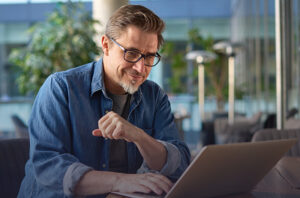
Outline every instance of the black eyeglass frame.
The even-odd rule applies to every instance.
[[[160,61],[161,57],[161,55],[157,52],[153,55],[146,55],[136,50],[129,50],[123,47],[123,46],[113,39],[109,37],[107,37],[123,50],[124,54],[123,57],[125,61],[132,63],[136,63],[143,58],[144,58],[144,61],[146,57],[151,56],[155,56],[155,58],[158,58],[158,61],[154,64],[151,65],[147,64],[144,63],[145,66],[152,67],[156,66]],[[131,61],[126,59],[125,56],[126,52],[129,52],[127,51],[132,51],[137,52],[141,55],[140,56],[136,61]]]

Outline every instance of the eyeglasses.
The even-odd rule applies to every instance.
[[[109,39],[112,41],[121,48],[124,52],[124,60],[131,63],[135,63],[139,61],[142,58],[144,58],[144,65],[150,67],[152,67],[158,64],[160,60],[161,56],[156,52],[157,53],[146,54],[146,55],[141,53],[140,51],[136,50],[134,50],[126,49],[113,39],[111,38]]]

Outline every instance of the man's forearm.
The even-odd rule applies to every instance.
[[[159,142],[144,132],[141,132],[139,138],[134,142],[138,148],[145,161],[150,169],[160,171],[163,167],[165,164],[167,160],[167,151],[162,143]]]
[[[149,173],[145,174],[127,174],[110,172],[98,171],[93,171],[88,172],[84,175],[76,186],[74,194],[78,196],[83,196],[100,194],[104,194],[112,192],[128,192],[126,193],[139,192],[145,193],[154,192],[159,195],[164,192],[167,193],[173,185],[171,181],[167,178],[162,175],[158,174]]]
[[[117,181],[120,174],[118,173],[102,171],[98,171],[92,170],[83,175],[81,179],[79,181],[75,188],[75,195],[85,196],[88,195],[103,194],[111,192],[113,185]]]

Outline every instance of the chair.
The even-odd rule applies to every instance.
[[[19,138],[27,138],[29,137],[28,128],[26,124],[21,120],[19,116],[15,115],[12,115],[11,118],[14,125],[15,130],[16,134],[16,137]]]
[[[294,118],[298,113],[298,109],[297,108],[293,108],[291,109],[287,112],[286,119]]]
[[[300,119],[290,118],[286,120],[285,127],[287,129],[300,129]]]
[[[290,129],[295,128],[296,128],[295,126],[300,126],[298,123],[298,125],[293,122],[293,121],[298,113],[298,109],[296,108],[292,108],[287,112],[286,119],[286,127]],[[266,119],[263,124],[263,128],[265,129],[270,128],[276,128],[276,114],[274,113],[270,113],[272,114],[268,114]],[[290,126],[292,127],[289,127]]]
[[[240,142],[247,142],[251,141],[252,135],[253,137],[254,132],[261,128],[261,124],[260,122],[262,114],[261,112],[258,112],[250,118],[242,117],[237,117],[232,125],[228,123],[228,118],[220,118],[215,120],[214,123],[214,127],[216,139],[216,142],[219,144],[233,143]]]
[[[281,139],[298,138],[299,140],[286,154],[286,156],[300,156],[300,129],[286,129],[282,130],[272,129],[262,129],[264,130],[257,131],[253,136],[252,141],[261,141],[272,140]]]
[[[182,114],[174,113],[174,121],[176,125],[179,132],[179,136],[180,140],[184,141],[184,137],[183,122],[184,119],[190,118],[190,115],[188,114],[180,115]]]
[[[25,174],[25,164],[29,157],[29,138],[19,138],[17,139],[1,139],[0,142],[0,196],[6,198],[13,198],[17,197],[17,194],[19,190],[21,182]]]

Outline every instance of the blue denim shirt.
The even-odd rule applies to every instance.
[[[70,70],[53,74],[49,76],[41,88],[35,100],[29,122],[30,142],[30,157],[25,167],[26,175],[22,182],[18,197],[41,197],[45,198],[50,197],[73,197],[72,192],[74,185],[74,181],[78,181],[83,174],[92,169],[97,170],[108,171],[109,167],[109,150],[110,140],[93,136],[91,132],[98,127],[98,120],[108,111],[112,110],[112,100],[106,95],[103,78],[103,74],[102,59],[97,62],[93,62]],[[140,86],[138,90],[133,96],[133,100],[130,106],[128,121],[134,125],[142,129],[148,134],[161,142],[165,145],[171,145],[175,148],[168,147],[168,159],[171,152],[169,151],[176,149],[179,156],[174,170],[170,170],[170,161],[167,162],[160,172],[173,180],[178,179],[190,162],[190,153],[186,145],[179,140],[178,134],[167,96],[158,85],[151,81],[147,80]],[[144,172],[143,167],[147,167],[142,157],[134,143],[127,142],[128,156],[128,173]]]

